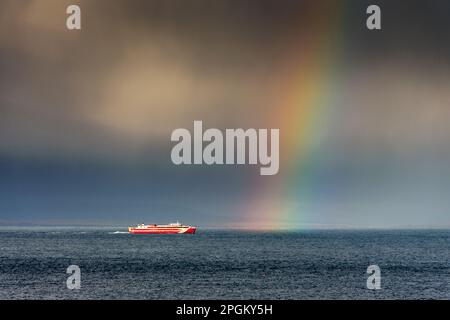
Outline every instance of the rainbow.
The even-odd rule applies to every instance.
[[[280,174],[264,182],[259,178],[250,200],[244,206],[244,225],[250,225],[255,228],[272,229],[299,228],[306,224],[314,213],[302,204],[312,202],[314,183],[312,174],[320,160],[320,141],[326,131],[327,124],[332,114],[332,102],[339,82],[336,77],[339,66],[337,61],[342,43],[342,24],[344,8],[338,1],[324,2],[312,4],[308,30],[292,47],[286,58],[286,64],[279,77],[274,80],[274,95],[267,118],[272,128],[280,128]]]

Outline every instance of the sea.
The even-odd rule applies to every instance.
[[[321,230],[275,231],[216,230],[199,229],[195,235],[130,235],[122,228],[28,227],[0,227],[0,299],[274,299],[450,299],[450,230]],[[73,274],[66,271],[71,264],[79,267],[79,289],[68,289],[67,281]],[[379,274],[368,273],[368,267],[376,265],[379,269]],[[372,288],[368,290],[368,279],[371,275]],[[378,281],[379,289],[373,289],[374,281]]]

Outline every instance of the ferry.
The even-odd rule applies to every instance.
[[[195,234],[197,228],[193,226],[183,225],[177,222],[178,223],[171,223],[167,225],[163,225],[151,224],[150,225],[140,224],[135,227],[128,227],[128,232],[131,234]]]

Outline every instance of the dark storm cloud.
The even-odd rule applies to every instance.
[[[147,147],[147,141],[165,140],[172,127],[181,125],[190,114],[202,113],[206,108],[246,108],[248,103],[256,105],[255,92],[264,82],[264,74],[270,71],[271,58],[277,37],[285,31],[295,3],[279,7],[270,2],[239,2],[232,4],[228,2],[182,1],[80,1],[83,16],[83,32],[67,32],[64,25],[65,8],[69,1],[7,1],[2,4],[1,62],[3,71],[1,75],[1,150],[6,153],[35,154],[67,153],[72,156],[81,155],[85,156],[130,154]],[[236,113],[226,112],[221,115],[232,120]],[[117,150],[119,144],[124,150]]]
[[[330,105],[335,115],[322,141],[321,166],[316,178],[328,187],[336,185],[335,198],[320,202],[328,212],[319,223],[357,222],[363,225],[369,213],[367,206],[377,202],[388,217],[401,203],[410,209],[432,204],[436,224],[446,220],[442,213],[450,206],[441,196],[450,188],[443,177],[450,177],[448,170],[450,125],[450,48],[450,6],[448,1],[376,1],[382,9],[382,31],[369,33],[365,26],[365,9],[371,1],[311,1],[231,0],[76,1],[82,8],[82,31],[71,31],[65,28],[66,6],[74,1],[44,0],[8,0],[1,3],[0,23],[0,219],[11,221],[121,221],[145,218],[148,211],[157,221],[186,216],[194,223],[238,221],[236,203],[250,194],[255,172],[244,168],[178,168],[170,162],[170,133],[174,128],[191,127],[193,120],[202,119],[208,127],[228,128],[243,127],[268,127],[280,124],[270,117],[274,107],[285,98],[283,83],[291,65],[285,61],[302,55],[309,35],[321,36],[320,26],[329,25],[322,32],[330,36],[330,49],[340,67],[338,79],[340,92]],[[380,216],[369,223],[382,225],[387,216]],[[327,24],[325,20],[339,14],[338,23]],[[399,213],[394,222],[401,222],[408,214]],[[423,224],[423,212],[412,217]],[[360,211],[347,209],[353,205]]]
[[[78,33],[65,30],[65,8],[71,1],[7,1],[2,4],[1,55],[2,72],[0,76],[1,129],[0,152],[10,154],[66,154],[78,156],[114,158],[124,154],[139,157],[145,154],[149,144],[164,145],[173,128],[185,126],[196,118],[203,118],[211,127],[256,126],[267,118],[267,97],[262,93],[271,91],[272,81],[290,50],[301,50],[302,35],[313,30],[315,21],[332,8],[332,0],[318,6],[310,1],[210,1],[80,1],[83,15],[83,30]],[[348,48],[347,55],[357,70],[371,64],[400,63],[409,59],[410,64],[424,65],[433,72],[434,68],[448,68],[448,34],[448,3],[439,1],[432,5],[414,1],[407,4],[380,2],[383,12],[383,30],[378,34],[368,34],[364,27],[366,1],[341,3],[345,11],[343,25],[346,33],[341,43]]]

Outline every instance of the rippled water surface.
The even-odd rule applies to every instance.
[[[0,228],[0,299],[414,299],[450,299],[450,231],[321,231],[259,232],[200,230],[196,235],[132,235],[117,229],[40,228]],[[366,288],[367,266],[377,264],[381,269],[381,290],[372,291]],[[69,265],[78,265],[81,269],[81,290],[68,290],[66,286],[66,270]]]

